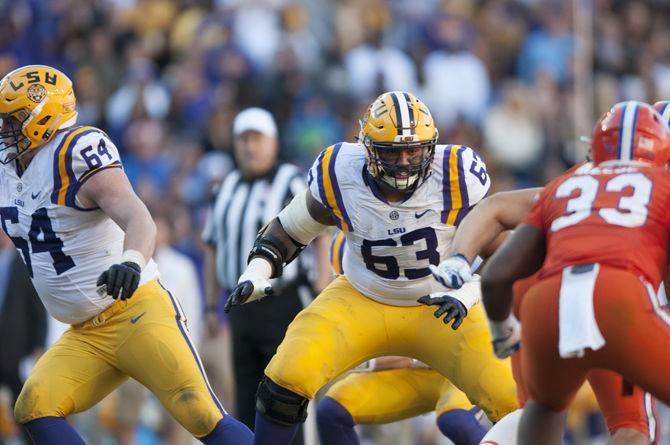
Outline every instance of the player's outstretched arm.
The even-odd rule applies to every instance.
[[[281,276],[284,266],[294,260],[307,245],[329,225],[333,225],[332,215],[328,209],[313,198],[309,190],[305,190],[295,196],[291,202],[267,225],[260,231],[250,254],[247,267],[238,280],[238,285],[233,289],[223,309],[227,312],[234,306],[260,299],[272,293],[272,288],[269,279]]]
[[[483,269],[481,286],[482,298],[489,322],[495,354],[501,358],[509,356],[517,348],[520,340],[520,327],[518,322],[511,312],[513,293],[512,288],[516,280],[529,276],[540,268],[545,258],[545,242],[544,233],[538,228],[530,224],[522,224],[514,232],[493,255]]]
[[[512,230],[524,220],[532,206],[535,198],[543,188],[530,188],[497,193],[485,199],[477,205],[473,209],[462,221],[457,230],[450,250],[452,254],[461,253],[471,262],[478,254],[486,257],[490,256],[498,246],[497,238],[507,230]]]
[[[98,286],[106,286],[106,292],[115,298],[126,299],[131,297],[139,283],[141,271],[148,260],[152,256],[155,245],[156,227],[148,210],[144,204],[135,193],[124,172],[120,169],[113,168],[103,170],[92,176],[82,185],[76,197],[84,208],[93,208],[98,207],[114,221],[118,224],[125,233],[124,250],[120,264],[115,264],[102,274],[98,281]]]
[[[513,229],[523,221],[532,206],[534,198],[542,189],[538,187],[513,191],[497,193],[483,200],[473,208],[467,216],[462,220],[457,229],[449,251],[449,257],[438,266],[431,266],[431,271],[438,282],[450,288],[459,288],[472,278],[471,265],[474,259],[479,255],[485,257],[490,256],[504,240],[507,235],[506,231]]]

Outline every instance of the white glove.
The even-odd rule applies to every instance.
[[[471,265],[463,254],[455,254],[446,259],[437,266],[432,265],[428,266],[435,279],[447,288],[456,289],[461,288],[464,284],[472,279]]]
[[[508,357],[520,348],[521,336],[521,325],[514,315],[510,314],[507,319],[500,322],[489,320],[489,326],[492,337],[492,342],[495,355],[499,358],[503,359]]]
[[[269,279],[272,272],[272,266],[268,261],[259,257],[252,259],[243,273],[238,280],[238,284],[231,293],[224,307],[224,312],[229,312],[232,307],[260,299],[272,294],[273,290]]]

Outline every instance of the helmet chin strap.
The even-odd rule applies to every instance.
[[[42,110],[49,100],[48,97],[47,97],[32,110],[27,117],[21,124],[22,125],[22,129],[25,129],[35,118],[37,116],[41,113]]]

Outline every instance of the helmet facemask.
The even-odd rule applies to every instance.
[[[22,154],[28,150],[31,144],[31,140],[23,133],[23,125],[30,115],[25,110],[21,110],[11,114],[0,114],[0,164],[7,164],[16,159]]]
[[[408,142],[379,142],[373,141],[369,138],[363,137],[361,141],[368,152],[367,165],[368,170],[381,186],[392,191],[404,192],[408,193],[413,191],[421,185],[429,176],[434,154],[437,137],[429,140]]]
[[[388,191],[409,194],[423,184],[429,175],[437,141],[438,133],[429,110],[424,104],[410,93],[400,91],[384,92],[369,106],[360,122],[361,128],[358,139],[367,151],[366,162],[367,170],[381,188]]]

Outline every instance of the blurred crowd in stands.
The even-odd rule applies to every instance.
[[[358,120],[367,106],[382,90],[410,90],[429,105],[439,128],[441,143],[467,144],[478,150],[488,165],[496,190],[541,184],[581,158],[586,151],[574,134],[575,45],[586,37],[575,32],[573,3],[592,8],[593,19],[586,35],[593,43],[588,75],[593,83],[593,109],[586,113],[589,129],[594,117],[622,98],[652,101],[670,98],[670,3],[662,0],[339,0],[0,0],[0,75],[20,65],[42,63],[58,67],[74,80],[80,123],[104,128],[120,148],[124,168],[140,195],[170,232],[169,243],[202,270],[200,234],[213,183],[218,183],[235,164],[231,154],[233,118],[240,109],[255,105],[271,110],[279,126],[282,158],[306,169],[321,149],[340,140],[352,141],[359,132]]]
[[[192,229],[197,233],[202,212],[194,211],[207,203],[211,183],[220,180],[231,167],[231,121],[240,108],[253,105],[268,108],[279,123],[283,157],[306,168],[323,147],[340,140],[351,140],[358,134],[358,120],[370,100],[383,90],[407,89],[426,101],[438,123],[441,141],[468,144],[478,149],[493,170],[497,188],[540,183],[573,160],[565,147],[574,143],[572,115],[574,34],[571,2],[555,0],[353,0],[346,1],[308,0],[0,0],[0,73],[30,62],[55,65],[74,78],[81,122],[105,129],[121,148],[125,170],[148,204],[173,213],[178,239],[192,253]],[[652,100],[670,97],[670,6],[667,2],[595,0],[594,33],[596,115],[620,99]]]

